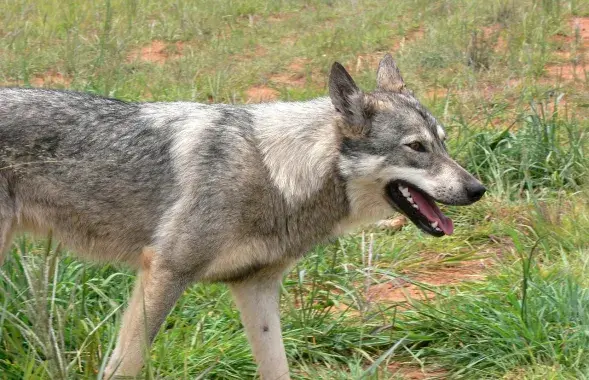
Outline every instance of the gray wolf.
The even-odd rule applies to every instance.
[[[6,252],[14,233],[25,230],[43,234],[49,231],[70,249],[90,259],[125,263],[138,269],[137,286],[125,312],[117,344],[107,368],[107,376],[135,376],[141,371],[144,354],[163,321],[186,287],[197,281],[227,283],[233,295],[262,378],[275,380],[289,378],[279,319],[279,287],[283,274],[313,246],[360,225],[377,221],[396,212],[403,213],[422,230],[435,237],[453,233],[453,223],[435,204],[468,205],[480,199],[486,188],[447,154],[444,129],[406,86],[392,57],[387,54],[378,66],[376,91],[362,92],[342,65],[334,63],[330,72],[328,97],[302,102],[282,102],[253,105],[208,105],[184,102],[166,103],[131,103],[74,92],[10,88],[0,89],[0,252]]]

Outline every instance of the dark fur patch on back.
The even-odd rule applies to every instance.
[[[217,168],[221,168],[227,165],[227,159],[232,153],[233,146],[231,143],[232,139],[230,135],[234,134],[242,138],[249,139],[252,134],[252,129],[253,117],[248,111],[238,108],[225,108],[219,108],[220,117],[213,121],[214,127],[207,129],[203,137],[208,143],[203,155],[211,164]]]

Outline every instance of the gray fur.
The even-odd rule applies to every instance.
[[[371,110],[366,103],[362,93],[355,83],[352,78],[342,65],[336,62],[332,66],[329,81],[329,91],[332,102],[336,110],[341,116],[343,120],[341,133],[345,136],[360,137],[365,135],[371,124]]]
[[[402,92],[405,88],[405,84],[399,69],[390,54],[387,54],[381,61],[378,68],[377,73],[377,88],[380,90],[390,92]]]
[[[330,78],[330,97],[296,103],[276,103],[244,106],[185,103],[129,103],[75,92],[25,89],[0,89],[0,253],[7,249],[13,232],[27,230],[43,234],[50,230],[72,250],[93,259],[123,262],[140,269],[141,276],[124,320],[124,326],[108,370],[110,374],[136,374],[140,368],[142,347],[148,345],[183,288],[195,281],[221,281],[230,282],[263,375],[289,376],[274,372],[271,357],[277,357],[276,368],[287,368],[278,328],[276,299],[265,302],[268,280],[272,289],[285,270],[315,245],[360,224],[375,221],[396,211],[385,199],[383,189],[391,180],[400,179],[414,183],[438,201],[451,204],[470,204],[467,187],[478,182],[449,158],[439,124],[405,87],[391,56],[384,59],[379,69],[379,87],[375,93],[363,93],[341,65],[334,64]],[[407,149],[408,139],[422,141],[428,152],[416,154]],[[255,321],[250,302],[258,303],[262,321]],[[259,293],[243,294],[246,288]]]

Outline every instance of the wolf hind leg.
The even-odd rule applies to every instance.
[[[12,235],[15,217],[14,212],[14,201],[9,192],[8,191],[8,185],[4,178],[0,177],[0,266],[4,261],[5,257],[12,241]]]
[[[12,220],[6,220],[0,213],[0,267],[3,263],[6,255],[10,247],[12,238]]]
[[[156,252],[150,248],[145,248],[142,254],[141,266],[133,294],[123,317],[122,325],[119,331],[118,341],[105,371],[104,379],[123,377],[134,377],[140,373],[147,352],[161,325],[188,284],[188,280],[178,276],[168,269],[160,265],[156,257]]]

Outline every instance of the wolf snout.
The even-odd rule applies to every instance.
[[[486,188],[483,184],[477,181],[476,182],[472,182],[466,185],[466,191],[469,201],[473,203],[481,199],[482,197],[485,193],[487,189]]]

